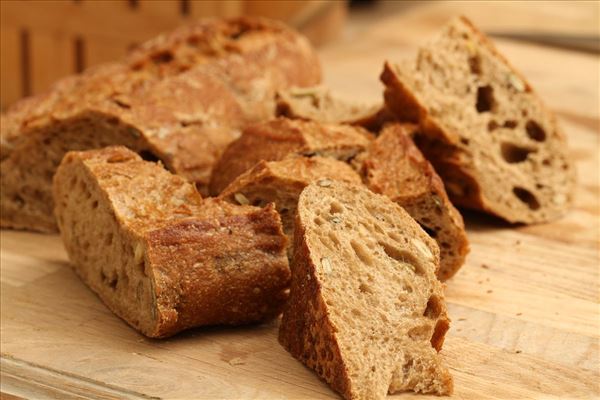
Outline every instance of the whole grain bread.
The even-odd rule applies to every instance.
[[[337,124],[327,124],[311,121],[297,120],[285,118],[278,118],[263,123],[252,125],[244,130],[241,137],[230,144],[214,167],[210,185],[210,193],[217,196],[237,177],[261,161],[275,161],[296,155],[313,156],[318,155],[348,161],[366,149],[373,137],[363,128]]]
[[[279,91],[276,98],[277,102],[277,115],[289,118],[309,120],[327,123],[347,124],[361,126],[373,132],[377,132],[385,122],[394,118],[383,104],[368,105],[350,101],[342,97],[334,95],[330,90],[322,86],[314,87],[295,87]]]
[[[291,250],[293,239],[294,224],[297,204],[301,192],[309,184],[314,181],[319,181],[323,184],[331,180],[339,180],[359,184],[361,183],[361,178],[350,166],[343,162],[333,159],[316,156],[310,157],[296,156],[277,161],[261,161],[252,168],[238,177],[222,191],[219,198],[234,204],[250,204],[256,206],[263,206],[269,203],[274,203],[281,217],[284,231],[288,237],[288,242]]]
[[[386,197],[372,193],[363,186],[332,181],[327,185],[311,184],[301,193],[297,213],[290,297],[284,311],[279,333],[279,341],[291,354],[313,370],[346,399],[384,399],[387,393],[406,391],[445,394],[452,393],[452,379],[438,354],[449,326],[442,287],[435,274],[439,260],[439,251],[436,244],[402,208]]]
[[[565,137],[558,126],[555,116],[546,107],[522,75],[514,69],[489,40],[465,18],[461,17],[451,21],[438,36],[420,49],[416,58],[397,65],[386,64],[381,78],[385,85],[385,98],[388,108],[402,119],[418,122],[421,130],[415,141],[443,179],[450,197],[455,204],[488,212],[511,222],[534,223],[552,220],[563,215],[572,204],[575,179],[574,168],[568,154]]]
[[[54,177],[55,212],[64,244],[75,271],[112,311],[147,337],[166,337],[188,328],[205,325],[224,324],[234,325],[266,320],[278,315],[287,296],[290,274],[285,251],[286,243],[279,216],[271,204],[262,209],[249,206],[236,206],[216,199],[203,200],[194,187],[183,178],[167,172],[159,164],[142,160],[139,155],[123,147],[109,147],[99,150],[67,153]]]
[[[367,187],[374,192],[385,195],[405,209],[437,243],[440,249],[440,268],[436,275],[443,281],[453,276],[463,264],[469,249],[467,238],[462,217],[449,200],[441,180],[431,165],[423,156],[410,137],[416,130],[416,125],[394,123],[385,126],[377,138],[360,158],[361,174]]]
[[[19,102],[3,115],[0,136],[2,187],[2,227],[55,231],[56,226],[52,216],[51,178],[63,155],[70,150],[81,150],[113,144],[126,145],[150,159],[159,159],[173,172],[183,175],[205,194],[213,165],[227,145],[238,136],[241,129],[252,121],[263,119],[274,114],[274,95],[277,90],[291,86],[313,85],[321,79],[319,65],[314,53],[304,38],[279,23],[261,19],[237,19],[204,21],[150,41],[121,62],[95,68],[80,75],[59,81],[48,93]]]

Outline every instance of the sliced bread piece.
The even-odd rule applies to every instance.
[[[406,391],[445,394],[452,393],[452,379],[438,354],[449,326],[442,286],[435,274],[439,261],[439,251],[436,244],[402,208],[386,197],[371,192],[363,186],[334,182],[326,186],[311,184],[301,193],[297,213],[290,297],[284,311],[279,333],[279,341],[291,354],[312,369],[346,399],[384,399],[387,393]]]
[[[351,102],[334,95],[326,88],[322,86],[314,87],[295,87],[285,90],[280,90],[277,94],[277,115],[289,118],[310,120],[327,123],[358,125],[374,132],[378,131],[383,124],[393,117],[383,104],[369,105]]]
[[[463,264],[469,247],[462,217],[449,200],[441,180],[431,165],[423,156],[410,137],[415,131],[416,125],[395,123],[386,125],[377,138],[361,158],[361,171],[365,183],[370,190],[385,195],[404,208],[437,243],[440,249],[440,268],[436,275],[443,281],[453,276]]]
[[[287,296],[290,274],[285,250],[286,242],[279,217],[272,204],[262,209],[249,206],[237,206],[217,200],[202,200],[194,186],[181,177],[169,173],[156,163],[144,161],[136,154],[123,147],[108,147],[103,149],[83,152],[69,152],[64,158],[54,178],[55,212],[64,244],[75,271],[112,311],[147,337],[166,337],[188,328],[205,325],[224,324],[234,325],[265,320],[277,316]]]
[[[263,206],[269,203],[274,203],[281,217],[290,248],[293,242],[294,223],[298,199],[303,189],[313,181],[319,181],[321,185],[327,185],[333,180],[338,180],[360,184],[362,178],[347,164],[338,160],[316,156],[310,158],[300,156],[287,158],[279,161],[262,161],[238,177],[220,193],[220,198],[235,204],[250,204],[256,206]]]
[[[416,59],[392,66],[386,63],[381,79],[386,86],[385,98],[388,108],[400,118],[418,121],[420,128],[417,144],[442,177],[452,201],[458,205],[485,211],[514,223],[533,223],[549,221],[562,216],[572,205],[575,179],[574,170],[563,135],[553,114],[548,110],[523,76],[513,68],[488,39],[465,18],[461,17],[450,22],[438,36],[420,49]]]
[[[346,125],[320,123],[312,121],[296,120],[285,118],[278,118],[267,122],[253,125],[244,130],[241,137],[230,144],[214,168],[210,184],[210,193],[217,196],[236,178],[262,160],[267,161],[275,161],[297,155],[312,156],[319,155],[347,161],[366,149],[373,137],[365,129]]]

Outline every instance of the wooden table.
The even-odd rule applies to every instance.
[[[600,371],[599,240],[600,231],[599,178],[599,57],[506,41],[499,41],[498,46],[529,79],[556,112],[568,136],[570,148],[578,167],[577,205],[565,218],[550,224],[513,228],[490,218],[468,212],[465,217],[472,248],[465,267],[446,285],[452,326],[442,353],[455,378],[455,399],[502,398],[599,398]],[[317,399],[338,398],[322,381],[283,350],[276,340],[277,322],[238,329],[197,329],[167,340],[149,340],[139,335],[116,317],[80,282],[69,267],[58,237],[10,231],[1,231],[1,388],[6,398],[21,397],[44,398],[203,398]],[[419,25],[424,19],[403,17],[384,20],[322,51],[328,84],[340,92],[366,100],[378,100],[382,93],[377,77],[384,59],[396,60],[410,53],[421,34],[406,27]],[[428,24],[424,32],[438,24]]]

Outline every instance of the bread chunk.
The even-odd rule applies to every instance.
[[[239,136],[241,130],[251,122],[271,117],[275,110],[274,96],[276,91],[290,86],[314,85],[320,81],[320,68],[317,58],[306,39],[280,23],[262,19],[237,18],[224,20],[205,20],[149,41],[120,62],[97,67],[59,82],[47,93],[18,102],[3,115],[0,133],[2,226],[51,232],[57,230],[52,214],[51,178],[66,151],[83,150],[110,145],[125,145],[149,159],[160,159],[170,171],[181,175],[197,185],[201,192],[207,194],[212,167],[227,145]]]
[[[455,204],[488,212],[513,223],[535,223],[553,220],[563,215],[573,203],[575,175],[563,135],[553,114],[548,110],[523,76],[512,67],[488,39],[465,18],[461,17],[450,22],[439,35],[420,49],[416,59],[396,65],[386,64],[381,78],[385,85],[385,98],[388,108],[400,118],[418,122],[421,131],[415,142],[434,166],[443,179],[450,197]]]
[[[453,380],[438,354],[449,326],[442,287],[435,274],[439,260],[439,251],[436,244],[402,208],[386,197],[371,192],[363,186],[332,181],[329,185],[311,184],[301,193],[297,213],[290,298],[284,310],[279,333],[279,341],[291,354],[313,370],[346,399],[384,399],[387,393],[406,391],[441,394],[451,394]]]
[[[269,203],[274,203],[281,216],[284,231],[288,237],[289,246],[292,247],[295,215],[299,196],[303,189],[309,184],[317,180],[326,185],[332,180],[339,180],[359,184],[361,183],[361,178],[350,166],[343,162],[333,159],[316,156],[310,157],[297,156],[284,159],[280,161],[261,161],[252,168],[241,175],[225,188],[219,198],[235,204],[250,204],[256,206],[263,206]]]
[[[445,281],[454,275],[463,264],[469,247],[462,217],[449,200],[441,180],[431,165],[423,156],[410,137],[415,131],[416,125],[395,123],[386,125],[361,159],[361,172],[365,183],[370,190],[385,195],[405,209],[437,243],[440,249],[440,268],[437,275],[440,280]]]
[[[188,328],[206,325],[222,324],[235,325],[266,320],[278,315],[287,297],[290,275],[285,249],[286,241],[279,216],[271,204],[262,209],[249,206],[237,206],[214,199],[203,200],[194,187],[183,178],[167,172],[159,164],[142,160],[139,155],[123,147],[109,147],[85,152],[70,152],[65,156],[54,177],[55,212],[62,238],[74,270],[114,313],[145,335],[151,337],[166,337]]]
[[[276,161],[295,155],[313,156],[317,155],[347,161],[366,149],[372,138],[368,131],[359,127],[335,124],[326,124],[312,121],[296,120],[285,118],[279,118],[251,126],[244,130],[241,137],[229,145],[215,166],[211,179],[210,188],[211,194],[218,195],[237,177],[261,161]]]
[[[393,118],[391,114],[383,104],[368,105],[350,101],[335,95],[329,90],[321,85],[314,87],[295,87],[284,90],[280,90],[277,94],[277,115],[289,118],[309,120],[327,123],[358,125],[374,132],[378,131],[383,124]]]

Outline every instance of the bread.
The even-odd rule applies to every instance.
[[[370,190],[385,195],[404,208],[438,244],[440,249],[440,268],[437,274],[438,278],[443,281],[453,276],[463,264],[468,250],[468,242],[462,217],[449,200],[441,180],[431,165],[423,156],[410,138],[416,128],[413,124],[387,124],[377,138],[361,158],[361,173],[365,183]]]
[[[332,181],[327,185],[311,184],[301,193],[297,213],[290,297],[283,314],[278,340],[290,353],[314,371],[346,399],[384,399],[386,394],[409,390],[426,393],[447,394],[452,393],[452,379],[438,354],[449,326],[442,286],[434,274],[440,257],[437,245],[402,208],[384,196],[374,194],[362,186]]]
[[[235,325],[266,320],[278,315],[287,296],[290,274],[285,251],[286,241],[279,216],[271,204],[262,209],[249,206],[236,206],[215,199],[203,200],[194,187],[183,178],[167,172],[159,164],[142,160],[140,156],[123,147],[109,147],[85,152],[68,152],[54,176],[55,213],[66,250],[76,272],[112,311],[147,337],[166,337],[191,327],[219,324]]]
[[[317,156],[309,157],[298,156],[284,159],[280,161],[261,161],[252,168],[241,175],[225,188],[219,197],[224,200],[236,204],[249,204],[257,206],[263,206],[269,203],[274,203],[281,216],[284,231],[288,237],[290,248],[293,240],[294,221],[298,199],[303,189],[313,181],[340,180],[360,184],[362,179],[352,168],[342,161]]]
[[[280,90],[277,94],[277,115],[289,118],[310,120],[327,123],[358,125],[374,132],[378,131],[384,123],[393,118],[384,105],[368,105],[352,102],[334,95],[327,89],[321,86],[315,87],[295,87],[284,90]]]
[[[461,17],[450,22],[438,36],[420,49],[416,59],[396,65],[386,64],[381,78],[385,85],[385,100],[388,108],[400,118],[417,122],[421,130],[415,141],[443,179],[450,197],[455,204],[488,212],[513,223],[535,223],[553,220],[563,215],[572,205],[575,179],[573,163],[569,158],[564,136],[557,124],[555,116],[548,110],[523,76],[512,67],[488,39],[465,18]]]
[[[227,147],[219,161],[215,164],[210,184],[210,193],[217,196],[237,177],[262,160],[267,161],[276,161],[291,156],[299,155],[310,156],[318,155],[348,161],[366,148],[372,139],[371,135],[365,130],[359,127],[333,124],[324,124],[312,121],[296,120],[284,118],[279,118],[251,126],[244,130],[241,137],[233,142]]]
[[[320,81],[320,69],[315,55],[304,38],[278,23],[260,19],[240,19],[204,21],[150,41],[120,63],[99,67],[57,83],[50,92],[18,103],[3,116],[1,133],[2,179],[2,226],[51,232],[57,230],[52,215],[51,178],[63,155],[70,150],[82,150],[114,144],[125,145],[150,159],[160,159],[169,169],[195,183],[201,192],[206,193],[212,167],[228,143],[238,137],[241,129],[252,121],[274,115],[274,91],[293,85],[312,85]]]

